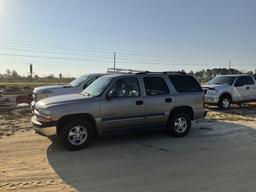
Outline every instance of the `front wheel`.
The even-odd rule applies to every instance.
[[[229,96],[225,96],[221,97],[218,104],[219,108],[224,109],[224,110],[229,109],[231,104],[231,100]]]
[[[65,147],[70,150],[77,150],[85,148],[89,145],[94,137],[94,133],[92,125],[88,122],[83,120],[81,120],[77,119],[79,120],[74,120],[64,125],[63,129],[61,132],[61,139],[64,146]]]
[[[167,130],[169,134],[175,137],[183,137],[187,135],[190,131],[191,127],[191,120],[190,116],[183,112],[179,112],[179,113],[174,114],[170,119],[167,125]]]

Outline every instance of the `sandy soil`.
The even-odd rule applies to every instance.
[[[256,191],[256,167],[255,163],[256,153],[256,106],[250,105],[240,109],[236,108],[224,112],[211,109],[207,119],[194,122],[192,132],[188,137],[176,139],[168,137],[161,132],[153,132],[142,134],[136,134],[102,138],[98,138],[88,149],[75,152],[65,151],[57,138],[49,139],[35,134],[30,125],[30,114],[21,112],[0,115],[0,191],[102,191],[118,192],[123,191],[187,191],[191,192],[206,191]]]
[[[47,157],[47,150],[52,142],[47,138],[41,136],[35,133],[31,126],[30,121],[31,114],[28,112],[14,112],[16,113],[2,114],[0,118],[0,191],[64,191],[76,191],[64,182],[56,173],[49,163]]]

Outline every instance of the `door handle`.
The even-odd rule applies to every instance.
[[[137,102],[136,100],[136,105],[143,105],[144,102],[142,100],[138,100]]]
[[[245,88],[248,90],[251,88],[248,86]]]
[[[172,98],[166,98],[165,101],[167,103],[171,103],[172,102]]]

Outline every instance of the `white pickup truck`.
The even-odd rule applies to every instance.
[[[252,101],[256,101],[256,81],[255,76],[246,74],[240,74],[236,75],[224,75],[218,76],[213,79],[209,81],[207,85],[202,85],[202,87],[205,93],[205,103],[218,105],[219,107],[223,109],[227,109],[229,108],[231,103],[240,103]]]
[[[31,109],[33,110],[36,103],[37,102],[42,99],[49,97],[60,95],[76,93],[80,92],[86,88],[88,86],[94,81],[98,78],[104,75],[105,74],[86,74],[81,76],[69,83],[64,85],[56,85],[42,86],[34,88],[32,98],[33,96],[33,100],[31,104]]]

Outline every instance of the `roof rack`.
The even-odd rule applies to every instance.
[[[123,74],[131,74],[144,73],[145,71],[136,70],[130,69],[113,68],[107,68],[107,73],[110,74],[116,74],[114,73]]]
[[[178,74],[176,73],[183,74],[188,74],[186,72],[182,71],[166,71],[162,73],[171,73]]]
[[[160,74],[158,73],[169,74],[184,74],[185,76],[186,73],[182,71],[171,71],[157,72],[143,71],[145,72],[140,72],[135,74],[144,74],[153,73],[157,73]]]
[[[155,74],[153,73],[159,74],[163,73],[164,74],[187,74],[183,71],[170,71],[158,72],[146,71],[136,70],[130,69],[114,68],[107,68],[107,73],[110,74],[117,74],[115,73],[120,74],[150,74],[148,73]]]

